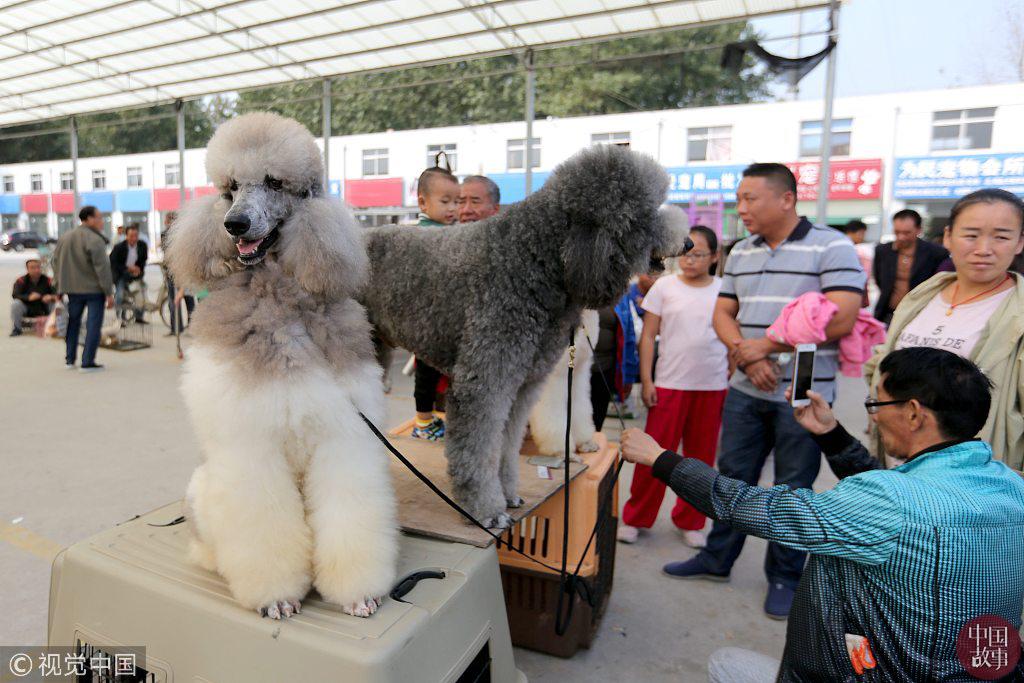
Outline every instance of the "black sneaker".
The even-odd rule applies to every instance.
[[[729,573],[718,573],[710,571],[703,563],[699,555],[688,560],[666,564],[663,568],[663,573],[671,577],[681,579],[699,579],[718,582],[728,582],[730,578]]]
[[[96,372],[104,370],[104,365],[94,363],[90,365],[84,365],[84,364],[80,367],[79,371],[83,373]]]
[[[13,328],[9,336],[11,337],[15,337],[20,336],[23,334],[22,330],[19,328]]]

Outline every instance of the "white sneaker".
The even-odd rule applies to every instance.
[[[697,549],[703,549],[706,545],[706,536],[700,531],[692,530],[682,531],[683,543],[690,547]]]
[[[633,544],[638,540],[639,532],[638,528],[620,523],[617,532],[617,541],[627,544]]]

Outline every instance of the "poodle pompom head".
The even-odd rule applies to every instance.
[[[295,279],[306,292],[331,300],[349,296],[362,284],[367,272],[367,259],[356,222],[347,208],[338,200],[321,196],[323,168],[320,152],[310,133],[296,121],[267,113],[253,113],[230,120],[217,129],[207,148],[207,168],[212,181],[222,190],[220,195],[207,196],[188,202],[168,236],[168,262],[175,279],[187,286],[203,287],[246,268],[258,268],[265,257],[279,261],[285,274]]]
[[[242,114],[225,122],[216,130],[207,147],[206,163],[207,173],[214,185],[222,192],[227,192],[232,184],[262,183],[267,176],[283,181],[285,189],[297,194],[309,193],[320,194],[324,173],[321,153],[311,133],[297,121],[267,112]]]
[[[649,270],[651,256],[675,241],[670,234],[675,232],[659,214],[658,208],[665,200],[669,182],[667,174],[652,158],[617,146],[596,146],[578,153],[556,168],[541,190],[534,195],[535,201],[552,203],[567,221],[566,239],[562,251],[567,287],[573,299],[587,308],[598,308],[613,304],[624,293],[631,276]]]

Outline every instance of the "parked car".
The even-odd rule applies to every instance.
[[[57,242],[53,238],[43,237],[31,231],[18,231],[0,235],[0,248],[4,251],[13,251],[20,252],[27,248],[37,248],[44,244],[54,244]]]

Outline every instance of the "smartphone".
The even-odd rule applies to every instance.
[[[800,407],[809,405],[810,401],[806,393],[812,389],[813,383],[815,353],[817,348],[815,344],[802,344],[796,346],[796,352],[793,364],[793,375],[791,401],[792,407]]]

